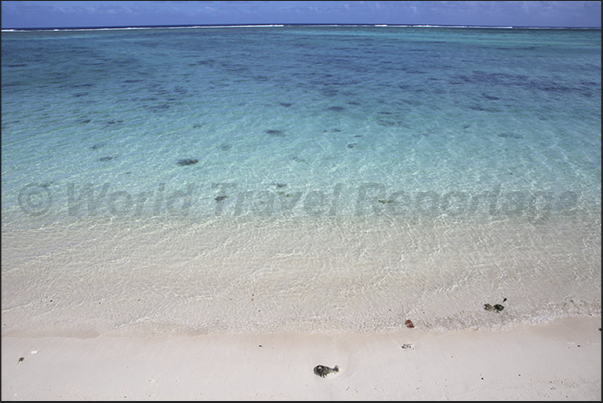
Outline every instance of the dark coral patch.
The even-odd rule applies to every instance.
[[[279,130],[276,130],[272,129],[270,130],[266,130],[266,133],[272,136],[277,137],[285,137],[285,133],[283,131]]]
[[[496,136],[504,138],[510,138],[519,139],[523,138],[523,136],[519,134],[511,133],[501,133]]]
[[[152,106],[148,108],[149,110],[154,111],[161,111],[169,109],[171,106],[168,104],[159,104],[161,105]]]
[[[196,63],[198,65],[213,65],[215,62],[216,61],[212,59],[209,59],[205,60],[201,60]]]
[[[493,96],[486,94],[482,94],[482,97],[486,98],[484,99],[493,100],[498,100],[501,98],[494,96]]]
[[[178,164],[179,165],[184,166],[191,165],[195,164],[199,162],[197,159],[182,159],[177,162]]]

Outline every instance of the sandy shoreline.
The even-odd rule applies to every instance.
[[[6,337],[2,338],[2,400],[273,400],[599,400],[601,393],[601,321],[599,317],[560,319],[542,326],[520,326],[509,330],[436,332],[414,328],[391,333],[314,333],[244,334],[160,337],[152,338],[122,337],[101,337],[86,339],[60,337],[40,338],[22,338]],[[323,379],[315,375],[313,369],[315,365],[339,366],[342,370]]]
[[[142,337],[181,334],[268,332],[378,332],[399,330],[408,318],[432,330],[494,329],[567,317],[601,316],[601,250],[600,217],[590,220],[553,220],[545,225],[528,225],[520,220],[476,223],[438,220],[416,224],[378,220],[247,221],[243,224],[227,221],[199,224],[162,222],[146,225],[128,221],[122,223],[77,221],[70,225],[59,223],[38,229],[6,230],[2,235],[2,336],[20,337],[63,336],[89,337],[102,335]],[[484,303],[497,304],[504,301],[505,310],[499,315],[484,311]]]

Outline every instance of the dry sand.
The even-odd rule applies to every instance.
[[[521,326],[507,330],[438,332],[417,327],[392,333],[323,333],[243,334],[157,337],[37,338],[3,337],[2,342],[2,400],[449,400],[601,400],[601,319],[597,317],[560,319],[542,326]],[[312,372],[316,365],[339,366],[341,371],[321,379]]]

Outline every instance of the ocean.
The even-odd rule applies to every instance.
[[[133,29],[39,30],[2,33],[2,335],[51,336],[146,335],[298,331],[392,331],[405,328],[407,319],[425,329],[493,329],[546,322],[560,317],[601,315],[601,29],[527,29],[369,26],[248,26]]]

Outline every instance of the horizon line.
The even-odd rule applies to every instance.
[[[466,28],[515,29],[569,29],[600,30],[602,27],[550,26],[528,25],[524,26],[504,25],[487,25],[465,24],[414,24],[396,23],[392,24],[380,23],[242,23],[240,24],[183,24],[151,25],[126,25],[104,26],[90,26],[36,27],[25,28],[17,27],[2,27],[1,32],[24,31],[59,30],[84,30],[117,29],[136,29],[169,28],[193,28],[216,27],[274,27],[297,26],[352,26],[375,27],[408,27],[427,28],[431,27]]]

